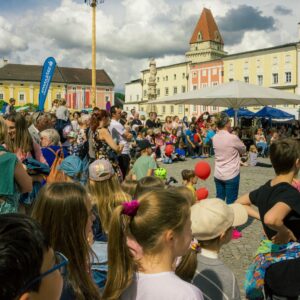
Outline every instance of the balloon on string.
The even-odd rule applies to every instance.
[[[211,170],[210,166],[207,162],[203,161],[199,161],[195,166],[195,170],[194,168],[195,175],[199,178],[203,180],[205,180],[210,176]]]
[[[196,194],[198,201],[203,200],[207,198],[209,193],[208,194],[208,190],[206,188],[202,187],[203,188],[199,188],[197,191],[196,189]]]
[[[165,149],[165,155],[168,156],[172,156],[170,155],[174,152],[174,148],[173,145],[169,144],[168,144]]]

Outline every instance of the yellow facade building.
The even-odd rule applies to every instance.
[[[11,97],[16,100],[16,106],[20,106],[32,104],[38,105],[40,85],[40,79],[43,66],[33,65],[11,64],[4,60],[0,66],[0,100],[8,101]],[[54,73],[53,78],[47,96],[44,109],[49,110],[54,99],[65,99],[69,108],[79,110],[92,107],[91,94],[91,70],[75,68],[57,67]],[[106,102],[114,103],[114,84],[108,75],[104,70],[97,70],[96,106],[106,109]]]
[[[274,47],[245,52],[229,55],[223,58],[224,68],[224,82],[229,82],[235,80],[243,81],[252,84],[279,89],[293,93],[297,92],[298,81],[297,67],[298,63],[297,58],[298,53],[297,50],[297,43],[292,43]],[[295,107],[292,105],[284,105],[284,107]],[[254,110],[260,109],[260,107],[255,107]]]

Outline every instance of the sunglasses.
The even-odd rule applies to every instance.
[[[27,284],[25,286],[21,291],[20,294],[22,294],[30,289],[30,287],[41,280],[42,279],[46,276],[58,270],[62,276],[65,276],[67,273],[67,265],[69,261],[68,260],[63,254],[59,252],[55,252],[54,256],[55,256],[56,263],[52,268],[33,279]]]

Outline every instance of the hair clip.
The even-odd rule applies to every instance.
[[[123,209],[122,213],[128,216],[130,216],[132,217],[136,215],[140,202],[139,204],[138,200],[133,200],[131,201],[122,203]]]
[[[192,250],[198,253],[199,253],[201,249],[200,244],[196,239],[193,239],[191,242],[190,247]]]

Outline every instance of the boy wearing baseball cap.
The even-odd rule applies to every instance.
[[[139,141],[137,141],[138,147],[139,148],[141,152],[141,156],[137,159],[133,166],[132,170],[133,176],[132,176],[134,180],[139,180],[144,177],[148,176],[152,176],[155,169],[157,169],[157,165],[155,161],[151,155],[152,154],[152,150],[150,142],[146,139]]]
[[[200,249],[197,255],[197,268],[192,283],[202,291],[205,299],[223,300],[224,299],[240,299],[240,293],[236,278],[232,272],[218,257],[219,252],[222,246],[228,243],[231,239],[233,227],[246,223],[248,216],[246,209],[242,205],[236,204],[227,205],[223,200],[216,199],[205,199],[194,205],[191,208],[192,233],[194,237],[199,243]]]

